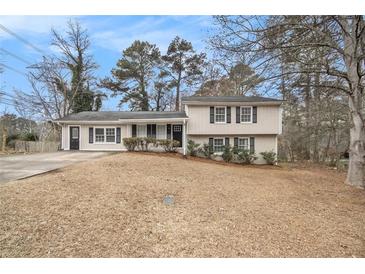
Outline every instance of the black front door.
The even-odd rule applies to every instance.
[[[73,150],[79,150],[79,127],[70,127],[70,149]]]
[[[179,141],[179,143],[178,147],[182,147],[182,125],[172,125],[173,129],[172,127],[173,136],[173,140],[175,140]]]

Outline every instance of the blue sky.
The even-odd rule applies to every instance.
[[[96,72],[97,76],[102,77],[109,75],[110,71],[121,56],[122,50],[128,47],[135,40],[145,40],[157,45],[164,54],[171,40],[177,35],[192,42],[194,48],[198,51],[205,50],[208,30],[212,24],[212,18],[208,16],[80,16],[76,17],[64,16],[0,16],[0,23],[45,52],[51,54],[54,50],[50,45],[50,31],[52,27],[60,31],[65,30],[66,22],[71,18],[77,18],[88,31],[91,39],[91,52],[100,67]],[[0,74],[0,88],[8,93],[12,93],[14,89],[20,89],[24,91],[30,91],[30,86],[22,73],[28,72],[25,63],[5,53],[0,50],[0,62],[17,70],[17,73],[5,67],[4,73]],[[40,53],[0,29],[0,47],[32,63],[39,61],[43,57]],[[118,103],[118,98],[110,98],[104,102],[103,110],[115,110]],[[13,112],[13,107],[0,102],[0,113],[5,111]]]

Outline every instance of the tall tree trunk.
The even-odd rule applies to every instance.
[[[180,93],[181,77],[181,72],[180,70],[178,77],[176,88],[176,94],[175,107],[175,111],[180,111]]]
[[[348,20],[344,17],[340,19],[344,30],[343,32],[344,42],[344,59],[347,69],[347,74],[350,84],[351,91],[348,97],[349,101],[349,105],[352,121],[352,126],[350,129],[350,143],[349,147],[350,153],[349,167],[346,182],[347,183],[353,186],[360,187],[364,187],[365,169],[365,127],[363,115],[363,89],[361,85],[361,79],[359,73],[359,69],[362,65],[360,56],[358,55],[364,54],[364,49],[360,47],[359,39],[357,31],[358,31],[358,27],[363,25],[362,16],[355,16]],[[364,39],[361,36],[360,39]]]
[[[356,102],[358,101],[352,97],[354,96],[349,96],[349,105],[351,112],[352,120],[353,124],[350,130],[350,153],[349,166],[346,181],[349,184],[358,187],[364,187],[365,171],[364,172],[365,164],[365,133],[364,122],[361,116],[362,102]]]

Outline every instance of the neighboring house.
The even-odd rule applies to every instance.
[[[191,139],[200,144],[209,144],[217,154],[221,153],[225,145],[237,146],[243,149],[248,149],[256,153],[259,157],[256,163],[264,163],[259,154],[264,151],[272,151],[277,152],[277,135],[282,132],[281,111],[281,100],[254,96],[191,96],[182,98],[183,112],[129,111],[82,112],[64,117],[55,121],[62,126],[62,150],[102,150],[125,151],[122,139],[128,137],[151,137],[159,139],[169,139],[178,140],[181,145],[179,149],[181,153],[186,154],[186,148],[187,140]]]

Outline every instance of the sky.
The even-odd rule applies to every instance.
[[[121,57],[123,50],[131,45],[136,39],[148,41],[157,45],[164,55],[171,40],[177,35],[191,42],[198,52],[206,50],[206,41],[208,37],[208,31],[212,24],[212,18],[208,16],[75,16],[0,16],[0,24],[38,48],[46,54],[55,53],[55,49],[50,46],[51,37],[50,32],[52,27],[61,33],[66,27],[67,21],[71,19],[77,19],[88,32],[91,40],[91,53],[99,67],[95,75],[101,78],[110,75],[110,71]],[[0,76],[0,89],[11,95],[16,89],[28,92],[31,88],[24,74],[27,72],[28,63],[36,63],[42,59],[42,53],[9,34],[0,28],[0,63],[5,64],[4,71]],[[118,98],[109,98],[103,102],[103,110],[117,110]],[[15,111],[11,105],[10,96],[0,102],[0,113]],[[12,55],[19,57],[18,59]]]

